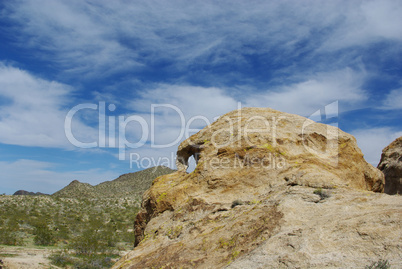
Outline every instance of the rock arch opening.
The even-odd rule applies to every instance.
[[[189,169],[189,166],[193,171],[200,158],[200,153],[201,151],[199,147],[193,146],[189,146],[187,147],[182,149],[177,152],[176,166],[178,171],[185,172]],[[191,160],[190,162],[188,161]]]

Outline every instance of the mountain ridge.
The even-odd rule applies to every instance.
[[[142,193],[150,187],[154,179],[163,175],[169,174],[176,171],[164,166],[157,166],[135,172],[123,174],[113,180],[102,182],[96,185],[92,185],[88,183],[83,183],[77,180],[74,180],[65,187],[51,195],[54,197],[75,198],[113,198],[130,197],[141,198]]]
[[[32,192],[24,190],[20,190],[16,191],[13,195],[26,195],[33,196],[48,195],[50,194],[47,194],[39,192]]]

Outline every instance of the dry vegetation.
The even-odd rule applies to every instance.
[[[108,181],[95,186],[76,181],[51,196],[10,196],[4,195],[0,196],[0,243],[3,249],[14,249],[10,246],[22,246],[28,250],[40,247],[47,248],[53,252],[49,257],[54,265],[61,267],[76,268],[110,268],[122,252],[132,249],[134,242],[133,224],[137,212],[138,212],[143,191],[151,185],[154,178],[160,175],[172,172],[167,166],[147,169],[139,172],[123,175],[112,181]],[[0,251],[0,259],[6,258],[8,251]]]
[[[119,251],[131,249],[134,241],[133,228],[133,223],[135,215],[138,210],[139,201],[126,198],[112,199],[81,199],[61,198],[45,196],[0,196],[0,244],[12,246],[24,246],[28,248],[38,246],[47,246],[55,250],[51,258],[54,264],[62,267],[69,265],[75,268],[83,268],[84,263],[86,268],[107,268],[111,266],[114,258],[119,258]]]

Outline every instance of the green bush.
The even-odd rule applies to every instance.
[[[20,235],[19,234],[19,225],[17,219],[14,217],[12,217],[6,221],[3,220],[2,228],[1,226],[0,229],[0,244],[9,245],[23,245],[23,241]]]
[[[313,193],[320,196],[321,200],[325,199],[330,197],[330,194],[321,188],[316,188],[318,189],[315,189]]]
[[[55,253],[49,256],[49,258],[51,261],[51,263],[57,266],[63,267],[67,267],[69,265],[73,265],[75,261],[74,260],[73,258],[66,253],[64,252],[57,252],[59,253]]]
[[[365,269],[387,269],[391,268],[389,263],[388,260],[384,260],[380,259],[379,261],[375,262],[374,262],[370,265],[366,266]]]
[[[66,267],[70,268],[85,269],[98,269],[111,268],[113,265],[112,259],[119,256],[108,254],[94,254],[79,258],[67,253],[63,251],[62,252],[55,253],[48,257],[51,261],[51,263],[57,266],[66,268]]]
[[[70,248],[78,255],[88,256],[96,253],[105,251],[106,250],[106,246],[105,245],[101,240],[100,233],[99,233],[95,230],[87,229],[89,230],[85,230],[82,234],[78,236],[73,239],[70,245]]]
[[[55,236],[51,230],[49,228],[46,223],[41,223],[37,224],[34,230],[34,243],[37,245],[47,246],[54,245],[56,241]]]
[[[110,268],[112,267],[114,263],[112,262],[111,258],[106,256],[107,255],[92,255],[87,259],[86,259],[78,261],[74,264],[74,268],[85,269],[101,269]]]
[[[57,230],[56,238],[59,240],[66,240],[70,239],[70,231],[67,225],[63,224],[61,224],[57,226]]]
[[[11,217],[8,221],[6,226],[9,231],[15,232],[19,231],[19,224],[18,220],[15,216],[11,216]]]
[[[16,232],[9,229],[0,229],[0,244],[7,245],[15,245],[13,246],[19,245],[23,245],[23,241],[19,234]]]

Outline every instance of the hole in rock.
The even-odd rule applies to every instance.
[[[196,165],[196,161],[193,154],[189,159],[188,161],[188,165],[187,172],[189,173],[193,172],[197,164]]]

